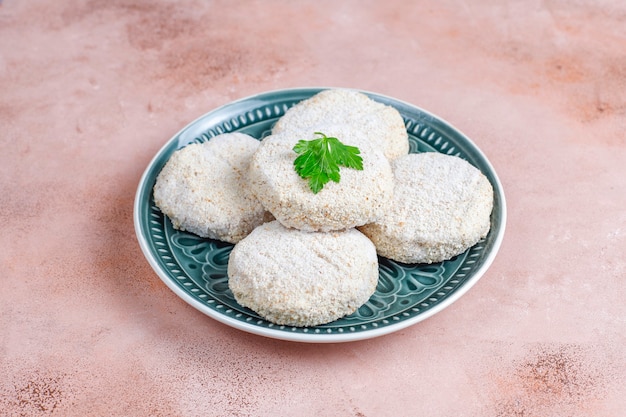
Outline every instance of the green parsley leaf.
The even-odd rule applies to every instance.
[[[363,170],[363,164],[358,147],[345,145],[334,137],[328,137],[319,131],[314,133],[322,137],[311,140],[301,140],[292,148],[298,155],[294,161],[294,166],[297,173],[304,179],[308,179],[311,190],[316,194],[331,180],[338,183],[340,180],[340,166],[359,170]]]

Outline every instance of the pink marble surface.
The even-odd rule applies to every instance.
[[[30,1],[4,0],[0,6],[0,221],[0,415],[127,416],[525,416],[626,416],[626,19],[626,3],[620,0],[440,1],[252,1],[150,0]],[[159,280],[141,254],[133,231],[132,204],[139,178],[154,153],[179,129],[198,116],[229,101],[268,90],[305,86],[342,86],[374,91],[416,104],[448,120],[472,138],[494,164],[507,194],[509,214],[505,241],[491,269],[464,297],[442,312],[410,328],[384,337],[347,344],[315,345],[278,341],[237,331],[208,318],[183,302]]]

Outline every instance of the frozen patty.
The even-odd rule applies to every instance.
[[[394,159],[409,152],[409,145],[408,136],[402,116],[395,108],[373,100],[364,94],[356,91],[345,89],[329,89],[318,93],[310,98],[300,102],[288,110],[277,122],[273,128],[272,134],[287,133],[298,136],[309,136],[313,133],[320,130],[322,126],[337,125],[346,127],[354,131],[359,139],[368,140],[381,149],[387,158]]]
[[[229,133],[217,136],[206,142],[191,144],[174,152],[159,174],[154,187],[154,197],[155,203],[165,215],[169,217],[175,229],[191,232],[198,236],[236,243],[267,219],[267,214],[263,207],[250,191],[246,179],[246,174],[252,155],[259,148],[259,141],[247,135],[239,133]]]
[[[393,203],[390,208],[379,221],[358,228],[374,242],[379,255],[404,263],[433,263],[449,259],[465,251],[487,235],[490,228],[490,216],[493,206],[493,189],[487,178],[476,168],[461,158],[434,152],[410,154],[392,161],[395,189]]]
[[[375,290],[379,276],[376,250],[371,241],[356,229],[326,233],[312,233],[283,227],[277,220],[258,227],[252,233],[235,245],[229,257],[228,270],[229,287],[238,303],[251,309],[267,320],[280,325],[299,326],[313,326],[331,322],[354,312],[369,299]]]
[[[351,129],[334,126],[322,131],[325,135],[336,137],[346,145],[358,144],[363,160],[363,171],[342,167],[339,172],[341,177],[338,183],[330,181],[316,194],[311,191],[307,180],[300,177],[294,168],[294,161],[297,155],[292,149],[299,139],[313,140],[313,134],[309,137],[296,136],[286,133],[272,135],[264,139],[252,158],[249,170],[249,183],[257,197],[268,211],[285,226],[308,231],[327,231],[345,229],[372,222],[380,218],[390,205],[393,192],[393,177],[390,164],[380,150],[366,142],[358,143],[358,133]]]

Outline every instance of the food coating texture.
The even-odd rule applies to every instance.
[[[376,250],[372,242],[356,229],[327,233],[312,233],[286,228],[275,220],[258,227],[248,236],[235,245],[229,257],[228,270],[229,286],[239,304],[251,309],[267,320],[280,325],[299,326],[313,326],[331,322],[354,312],[369,299],[376,289],[379,274]]]
[[[434,152],[411,154],[393,161],[392,166],[394,172],[395,190],[393,204],[383,218],[377,222],[358,228],[373,241],[379,255],[404,263],[433,263],[449,259],[465,251],[487,235],[490,228],[490,216],[493,206],[493,189],[487,178],[477,169],[461,158]]]
[[[311,191],[307,180],[300,177],[294,168],[294,161],[297,155],[292,149],[299,139],[315,139],[313,135],[307,138],[299,137],[288,134],[276,134],[264,139],[252,159],[248,174],[250,186],[265,208],[285,226],[308,231],[326,231],[346,229],[372,222],[380,218],[390,205],[393,192],[393,176],[390,164],[380,150],[365,142],[358,144],[363,160],[363,171],[342,167],[340,171],[341,180],[337,183],[330,181],[316,194]],[[347,128],[334,127],[322,131],[329,136],[336,137],[346,145],[355,145],[358,134]]]
[[[408,135],[401,115],[395,108],[373,100],[364,94],[356,91],[345,89],[330,89],[318,93],[310,98],[300,102],[288,110],[277,122],[272,130],[272,134],[285,133],[298,136],[308,136],[321,129],[321,126],[336,125],[344,126],[354,131],[357,137],[368,140],[376,146],[380,147],[387,158],[391,160],[408,153],[409,149]]]
[[[159,174],[154,187],[154,197],[156,206],[170,218],[175,229],[191,232],[199,236],[235,243],[239,241],[265,220],[271,219],[261,204],[249,190],[246,179],[246,174],[252,155],[258,148],[260,142],[250,136],[239,133],[229,133],[217,136],[206,142],[190,144],[174,152]]]

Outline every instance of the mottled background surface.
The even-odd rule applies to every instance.
[[[626,3],[620,0],[439,1],[342,1],[4,0],[0,6],[0,313],[0,415],[233,416],[315,415],[320,416],[587,416],[618,417],[626,414],[626,351]],[[143,257],[133,231],[132,203],[140,176],[154,154],[179,129],[202,114],[229,101],[268,90],[303,86],[351,87],[377,92],[416,104],[444,118],[469,135],[493,163],[507,194],[509,218],[504,244],[491,269],[465,296],[441,313],[403,331],[372,340],[336,345],[309,345],[272,340],[228,328],[188,306],[162,283]]]

